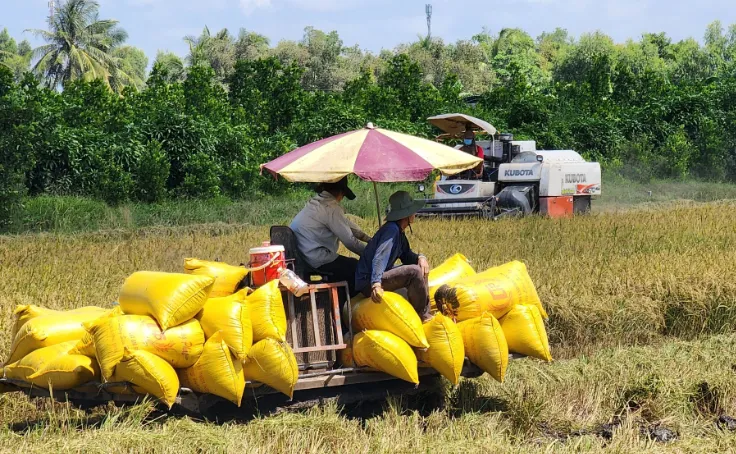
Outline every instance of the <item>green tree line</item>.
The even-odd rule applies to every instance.
[[[17,42],[4,30],[0,35],[0,229],[9,227],[17,217],[24,197],[45,194],[90,196],[114,204],[130,200],[156,202],[175,197],[210,198],[220,196],[242,198],[258,192],[276,192],[284,188],[259,174],[259,165],[299,145],[359,127],[370,121],[387,128],[430,138],[435,133],[425,121],[429,115],[459,111],[477,116],[520,138],[536,139],[541,149],[575,149],[609,169],[637,179],[694,177],[736,181],[736,28],[714,22],[706,30],[702,44],[693,39],[674,42],[664,33],[642,35],[641,39],[618,43],[599,31],[574,38],[562,29],[533,38],[520,29],[505,29],[496,34],[485,30],[469,39],[451,43],[425,38],[376,55],[344,44],[336,33],[307,28],[301,41],[282,41],[273,46],[266,37],[241,29],[236,36],[225,29],[212,33],[206,26],[199,36],[184,37],[190,51],[183,58],[171,53],[158,53],[148,73],[148,57],[139,49],[125,45],[127,35],[116,21],[100,19],[96,1],[70,0],[61,3],[47,30],[31,31],[45,43],[33,50],[27,41]]]

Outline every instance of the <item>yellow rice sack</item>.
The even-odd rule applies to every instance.
[[[127,278],[122,287],[119,298],[119,304],[125,314],[130,315],[147,315],[153,317],[158,323],[162,330],[181,324],[193,318],[203,307],[208,297],[214,281],[212,277],[172,273],[141,271],[133,274]]]
[[[209,338],[199,359],[193,366],[178,371],[181,385],[197,392],[212,394],[229,400],[240,407],[245,385],[242,363],[234,358],[227,345],[224,341],[219,331]]]
[[[82,338],[69,353],[72,354],[80,354],[92,358],[96,358],[96,352],[94,344],[94,338],[90,332],[90,327],[100,322],[105,319],[123,315],[122,310],[118,305],[116,307],[106,312],[96,320],[84,323],[83,325],[86,331]]]
[[[44,315],[49,315],[65,313],[69,314],[91,312],[103,313],[106,309],[94,306],[88,306],[67,311],[62,311],[51,309],[49,309],[34,305],[18,305],[14,311],[15,322],[11,332],[11,338],[15,337],[22,326],[28,321],[34,318]]]
[[[471,277],[463,279],[452,285],[444,285],[437,289],[435,296],[438,310],[458,321],[462,321],[481,316],[484,312],[490,312],[497,318],[503,317],[516,304],[534,305],[541,309],[541,304],[535,287],[527,271],[526,267],[522,262],[514,261],[501,266],[495,267]]]
[[[99,368],[93,359],[80,355],[67,353],[73,348],[75,342],[71,341],[39,349],[32,352],[20,360],[5,367],[6,378],[21,380],[38,387],[57,390],[68,390],[94,380],[99,380]]]
[[[552,361],[552,359],[546,331],[543,320],[536,306],[517,305],[501,319],[499,321],[505,335],[508,345],[510,351],[516,353],[537,358],[548,361]]]
[[[124,315],[103,319],[89,327],[90,332],[93,336],[97,360],[99,362],[103,378],[107,380],[113,375],[115,367],[123,359],[125,347],[131,350],[142,350],[159,356],[175,368],[184,368],[193,365],[202,353],[205,340],[201,326],[197,320],[192,320],[164,331],[161,330],[155,320],[147,316]]]
[[[30,382],[27,377],[42,369],[49,361],[54,358],[67,353],[73,348],[75,341],[68,341],[46,347],[43,347],[33,351],[19,360],[5,365],[4,370],[5,378]]]
[[[253,343],[257,342],[267,338],[271,338],[282,341],[286,341],[287,320],[278,280],[273,280],[259,288],[249,296],[246,302],[250,316],[253,332]]]
[[[39,316],[53,314],[57,314],[61,311],[46,308],[34,305],[17,305],[13,313],[14,319],[14,325],[11,331],[11,339],[15,337],[22,326],[28,321]]]
[[[523,262],[517,261],[513,261],[505,264],[485,271],[481,274],[489,276],[497,276],[502,277],[514,283],[514,287],[510,292],[513,296],[515,300],[514,305],[519,304],[532,306],[536,306],[544,319],[548,319],[548,315],[542,304],[537,292],[535,286],[528,273],[527,267]]]
[[[32,318],[22,325],[13,340],[10,350],[10,355],[6,365],[21,359],[31,352],[40,348],[46,347],[73,340],[78,341],[85,335],[83,324],[99,317],[103,310],[97,311],[85,310],[87,311],[74,311],[50,313]]]
[[[115,369],[115,373],[111,378],[110,382],[126,382],[131,384],[135,393],[151,395],[164,403],[170,408],[174,405],[179,389],[179,380],[176,372],[173,367],[161,358],[151,353],[140,350],[129,350],[125,348],[123,357]]]
[[[355,335],[352,345],[352,351],[354,360],[357,365],[370,367],[401,379],[415,384],[419,383],[417,359],[411,347],[399,337],[389,332],[376,330],[367,330]]]
[[[450,319],[438,313],[429,321],[423,324],[423,328],[429,344],[429,348],[425,350],[416,350],[417,358],[436,370],[453,384],[458,384],[464,361],[465,355],[462,333],[455,323]]]
[[[298,379],[298,365],[293,352],[287,343],[271,339],[264,339],[253,346],[243,366],[246,380],[262,383],[292,398],[294,389]]]
[[[47,363],[42,369],[29,376],[28,379],[36,386],[47,389],[62,390],[72,389],[91,381],[100,381],[100,374],[99,367],[95,359],[76,354],[64,354]]]
[[[22,326],[28,321],[39,316],[53,314],[57,314],[61,311],[46,308],[34,305],[18,305],[14,311],[14,324],[11,333],[11,339],[15,338],[15,337]]]
[[[392,292],[385,292],[381,303],[374,303],[370,298],[356,299],[352,306],[352,319],[353,329],[357,331],[364,330],[380,330],[389,332],[396,335],[412,346],[420,348],[425,348],[429,347],[422,325],[421,319],[409,302],[399,295]]]
[[[200,276],[208,276],[214,278],[214,283],[211,291],[208,297],[213,298],[228,296],[234,293],[239,285],[248,274],[248,270],[243,267],[230,265],[222,262],[206,261],[193,258],[186,258],[184,265],[185,273]]]
[[[436,305],[434,297],[435,292],[440,286],[445,285],[453,284],[465,278],[475,275],[475,271],[469,263],[467,258],[463,254],[457,253],[446,260],[441,264],[431,270],[428,276],[428,280],[431,310],[436,310]]]
[[[462,334],[464,344],[465,354],[471,362],[486,372],[499,382],[503,383],[508,363],[509,348],[498,320],[488,312],[479,317],[459,323],[458,326]]]
[[[253,330],[248,309],[245,303],[249,289],[244,289],[228,297],[208,299],[197,318],[202,326],[206,339],[220,331],[225,342],[237,358],[241,361],[245,360],[253,342]]]

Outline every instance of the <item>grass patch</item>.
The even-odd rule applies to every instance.
[[[425,254],[434,265],[458,251],[468,256],[478,271],[513,260],[524,260],[551,316],[548,331],[556,358],[592,351],[602,346],[648,344],[669,336],[691,339],[699,336],[732,332],[736,324],[736,270],[731,264],[736,262],[736,204],[726,202],[703,205],[673,205],[669,209],[596,214],[562,221],[537,217],[496,222],[425,220],[417,222],[409,239],[415,249]],[[18,304],[37,304],[62,309],[89,305],[108,305],[115,300],[124,278],[138,270],[180,271],[185,257],[221,260],[236,264],[247,262],[249,248],[268,238],[268,227],[237,224],[209,224],[184,227],[158,227],[70,235],[28,234],[0,238],[0,358],[6,354],[10,341],[7,337],[13,308]],[[361,220],[367,232],[375,228],[375,222]]]
[[[528,359],[511,362],[507,381],[503,386],[487,378],[465,379],[454,389],[447,385],[444,404],[427,412],[412,411],[410,398],[391,398],[377,415],[364,420],[345,417],[342,410],[334,404],[240,423],[217,424],[159,415],[147,405],[126,408],[104,407],[86,412],[46,400],[30,401],[23,396],[3,395],[0,400],[5,425],[0,430],[0,450],[34,452],[82,451],[87,452],[229,452],[242,451],[258,453],[290,452],[433,452],[439,449],[449,452],[666,452],[726,452],[736,446],[736,434],[716,425],[720,415],[736,414],[736,376],[731,369],[736,362],[736,335],[727,335],[695,341],[669,341],[657,346],[602,349],[594,354],[548,364]],[[668,444],[656,443],[651,435],[664,428],[677,435],[677,440]]]
[[[80,197],[41,196],[26,200],[23,219],[16,233],[33,232],[69,233],[121,229],[135,229],[157,226],[182,226],[211,223],[266,225],[288,223],[301,208],[312,194],[306,185],[299,185],[279,196],[255,194],[250,199],[233,201],[225,198],[202,200],[173,200],[165,203],[151,204],[128,203],[118,207],[111,207],[102,202]],[[593,210],[597,212],[618,211],[635,207],[655,207],[677,201],[709,202],[727,199],[736,200],[736,185],[693,181],[686,182],[670,181],[654,181],[648,184],[637,183],[613,174],[604,176],[604,194],[593,202]],[[358,197],[353,201],[344,201],[343,205],[349,213],[373,221],[376,216],[374,189],[371,183],[353,179],[351,185]],[[388,197],[396,190],[407,190],[418,198],[424,197],[417,193],[413,184],[378,184],[379,198],[382,209],[386,208]]]
[[[33,232],[71,233],[123,229],[136,229],[159,226],[183,226],[212,223],[259,225],[288,224],[314,193],[305,185],[299,185],[279,196],[255,194],[250,199],[234,201],[226,198],[186,200],[182,199],[154,204],[130,203],[115,207],[90,198],[63,196],[39,196],[26,200],[21,225],[14,233]],[[348,212],[356,216],[372,219],[376,218],[375,196],[372,184],[355,179],[350,183],[357,196],[355,200],[342,202]],[[379,185],[378,190],[382,208],[386,207],[388,198],[394,191],[402,189],[415,192],[414,185],[405,183]]]
[[[655,205],[675,201],[711,202],[722,200],[736,200],[736,185],[725,183],[691,180],[684,181],[676,180],[653,180],[647,183],[643,183],[627,179],[612,172],[605,172],[603,178],[603,195],[593,205],[598,210],[608,210],[623,209],[638,205]]]
[[[428,452],[440,449],[450,452],[573,452],[584,451],[657,452],[672,448],[686,452],[727,452],[736,446],[736,435],[714,423],[722,415],[736,415],[736,268],[736,202],[702,204],[678,203],[667,208],[605,212],[561,221],[536,217],[498,222],[423,220],[416,223],[409,241],[435,264],[457,251],[465,253],[478,271],[515,259],[524,261],[551,316],[547,326],[556,362],[550,365],[531,360],[513,361],[503,386],[484,378],[467,381],[444,396],[445,404],[432,413],[416,412],[400,401],[393,401],[386,411],[371,419],[350,419],[334,406],[258,419],[247,424],[209,424],[185,418],[161,417],[146,407],[120,408],[104,407],[87,412],[44,400],[30,400],[14,394],[0,396],[0,451],[54,452],[59,451],[108,452],[112,451],[317,452]],[[232,263],[246,262],[249,248],[268,238],[268,226],[232,222],[185,226],[161,226],[72,234],[26,234],[0,237],[0,357],[7,357],[12,311],[17,304],[35,304],[61,309],[92,305],[108,306],[116,298],[124,278],[136,270],[180,271],[185,257],[217,258]],[[666,447],[651,439],[662,426],[680,438]],[[371,218],[358,221],[369,231],[374,227]]]

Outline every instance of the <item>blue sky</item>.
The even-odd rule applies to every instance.
[[[433,34],[449,41],[470,37],[486,27],[495,33],[505,27],[520,27],[535,37],[543,31],[550,31],[557,27],[565,28],[575,36],[600,29],[620,42],[630,38],[638,38],[642,32],[666,32],[675,40],[691,37],[701,40],[707,24],[718,18],[725,26],[736,22],[736,0],[701,0],[697,2],[678,0],[346,0],[100,0],[102,18],[116,18],[129,34],[129,44],[142,48],[152,60],[158,50],[169,50],[181,55],[187,54],[187,47],[182,38],[189,34],[198,34],[206,24],[213,31],[226,27],[235,33],[242,27],[268,36],[274,44],[283,39],[299,40],[305,26],[312,26],[326,31],[337,30],[346,45],[359,44],[362,48],[377,52],[384,48],[393,48],[399,43],[415,40],[418,35],[427,33],[423,6],[430,1],[433,5]],[[38,44],[24,29],[45,27],[45,19],[48,13],[48,0],[0,0],[0,28],[6,27],[15,38],[28,38],[34,45]]]

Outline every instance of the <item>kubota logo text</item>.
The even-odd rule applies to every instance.
[[[565,183],[575,184],[576,183],[587,183],[586,175],[584,174],[566,174],[564,175]]]
[[[528,176],[532,176],[534,175],[533,170],[529,169],[526,169],[522,170],[505,170],[504,175],[506,177],[513,177]]]

